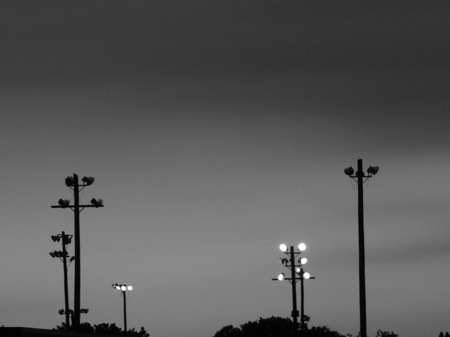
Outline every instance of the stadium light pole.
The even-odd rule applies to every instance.
[[[293,308],[292,312],[293,326],[293,335],[297,334],[299,312],[297,308],[297,297],[296,284],[300,279],[301,287],[301,314],[300,312],[301,322],[300,328],[303,332],[306,328],[305,322],[310,320],[304,313],[304,290],[303,279],[315,279],[308,272],[304,272],[303,265],[307,263],[307,259],[303,258],[299,259],[297,264],[296,256],[301,254],[306,249],[306,245],[303,243],[298,244],[298,251],[295,251],[294,246],[289,247],[285,244],[280,244],[280,250],[289,257],[287,258],[281,258],[280,261],[283,265],[289,269],[291,273],[291,277],[287,278],[284,273],[279,274],[277,278],[273,278],[274,281],[282,281],[287,280],[291,282],[292,288],[292,298]]]
[[[127,291],[131,291],[133,288],[132,286],[124,284],[119,284],[115,283],[117,284],[112,284],[112,287],[116,289],[121,291],[123,295],[123,305],[124,325],[124,331],[126,334],[127,330],[127,320],[126,301],[126,293]]]
[[[379,171],[379,166],[369,166],[365,174],[362,167],[363,167],[362,159],[358,159],[356,174],[351,166],[345,169],[344,168],[344,173],[357,182],[358,188],[358,235],[359,257],[359,283],[360,305],[360,331],[361,337],[367,337],[367,325],[366,302],[366,292],[365,269],[365,259],[364,226],[364,217],[363,194],[363,183]]]
[[[77,173],[65,179],[66,186],[72,189],[74,194],[74,203],[71,205],[69,200],[59,199],[58,204],[50,207],[53,208],[70,208],[74,213],[74,228],[75,250],[75,262],[74,285],[74,309],[72,323],[72,327],[74,330],[78,330],[80,326],[80,306],[81,275],[80,261],[81,263],[80,254],[80,213],[84,208],[93,207],[98,208],[103,207],[103,203],[102,199],[97,199],[93,198],[90,205],[81,205],[79,199],[79,193],[84,187],[92,185],[94,181],[94,177],[83,177],[80,184]]]
[[[65,305],[65,309],[66,329],[70,331],[70,324],[69,301],[68,285],[67,268],[68,268],[67,261],[68,254],[65,246],[71,243],[72,235],[67,235],[63,230],[61,234],[53,235],[51,237],[54,242],[60,242],[61,240],[62,246],[62,251],[55,251],[49,253],[52,258],[59,258],[63,262],[64,274],[64,291]],[[70,263],[75,258],[70,258]]]

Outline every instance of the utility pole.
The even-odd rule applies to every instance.
[[[79,193],[84,187],[92,185],[95,179],[92,177],[82,177],[82,184],[79,183],[78,175],[73,173],[73,176],[65,179],[66,186],[72,189],[74,194],[74,204],[70,206],[70,201],[61,199],[58,202],[59,206],[50,206],[53,208],[69,208],[73,210],[74,214],[74,227],[75,249],[75,262],[74,285],[74,310],[72,320],[72,326],[75,331],[80,327],[80,317],[81,311],[80,304],[81,282],[81,269],[80,246],[80,213],[84,208],[91,207],[100,208],[98,207],[103,207],[103,200],[93,198],[91,201],[91,205],[80,205],[79,197]]]
[[[68,270],[67,260],[68,254],[65,246],[71,243],[72,235],[67,235],[63,230],[62,233],[51,237],[54,242],[62,242],[62,252],[55,251],[50,253],[53,258],[58,257],[63,262],[64,276],[64,287],[65,309],[66,329],[69,330],[70,328],[70,315],[69,302],[68,283],[67,268]],[[74,258],[71,258],[71,262],[72,260]]]
[[[349,167],[344,170],[344,173],[357,182],[358,188],[358,236],[359,258],[359,294],[360,316],[360,331],[361,337],[367,337],[367,325],[366,302],[366,292],[365,269],[365,249],[364,226],[364,211],[363,188],[363,183],[379,171],[379,167],[375,166],[371,166],[366,170],[367,174],[364,173],[362,159],[358,159],[357,164],[357,172],[355,173],[353,168]]]

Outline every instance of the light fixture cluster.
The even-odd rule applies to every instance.
[[[120,284],[114,283],[116,284],[112,284],[112,287],[123,292],[128,291],[130,291],[134,288],[130,285],[122,284]]]
[[[306,279],[312,278],[309,272],[304,272],[302,268],[308,261],[308,259],[304,257],[297,260],[299,261],[292,260],[292,256],[293,257],[302,253],[301,252],[305,251],[307,247],[305,243],[300,243],[297,247],[299,251],[289,251],[289,247],[284,243],[279,246],[280,250],[287,255],[291,256],[291,258],[281,258],[279,259],[282,264],[289,269],[294,268],[295,271],[299,278]],[[281,273],[277,276],[277,280],[280,281],[288,280],[292,281],[292,278],[286,278],[285,273]]]
[[[355,178],[362,174],[363,177],[370,177],[378,173],[379,169],[379,167],[377,166],[369,166],[369,167],[366,172],[367,172],[367,175],[364,175],[364,171],[360,173],[358,170],[355,175],[355,171],[352,166],[345,168],[344,171],[345,174],[352,178]]]

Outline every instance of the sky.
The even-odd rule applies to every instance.
[[[326,326],[341,333],[357,334],[359,327],[357,185],[342,172],[362,158],[364,167],[379,166],[379,173],[364,184],[367,309],[368,334],[373,337],[378,329],[393,331],[403,337],[437,336],[440,331],[448,331],[450,264],[450,132],[450,31],[448,2],[258,0],[38,1],[1,1],[0,6],[0,128],[1,179],[0,184],[0,325],[53,329],[65,319],[57,313],[64,305],[62,264],[47,253],[61,248],[49,238],[63,231],[73,235],[73,211],[51,208],[60,198],[73,200],[73,194],[63,181],[73,174],[96,177],[94,184],[82,190],[81,201],[87,204],[92,197],[104,199],[104,209],[87,208],[81,214],[81,307],[90,309],[81,321],[123,324],[121,294],[110,285],[123,282],[134,287],[127,298],[128,328],[143,326],[154,337],[211,337],[223,327],[274,316],[290,317],[292,308],[290,283],[271,281],[283,268],[279,244],[307,243],[305,269],[317,278],[305,282],[305,313],[311,317],[310,326]],[[70,301],[73,305],[73,264],[69,267]]]

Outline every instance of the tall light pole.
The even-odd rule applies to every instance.
[[[358,235],[359,257],[359,282],[360,304],[360,331],[361,337],[367,337],[367,326],[366,303],[366,293],[365,270],[365,254],[364,231],[364,218],[363,195],[363,183],[379,171],[379,166],[371,166],[366,170],[367,174],[364,173],[363,168],[362,159],[358,159],[356,174],[351,166],[344,170],[344,173],[357,182],[358,188]]]
[[[126,301],[126,293],[127,291],[131,291],[133,288],[134,287],[124,284],[119,284],[115,283],[117,284],[112,284],[112,287],[116,289],[121,291],[123,295],[123,305],[124,325],[124,331],[126,334],[127,330],[127,320]]]
[[[55,258],[59,258],[63,263],[64,273],[64,287],[65,309],[66,329],[69,330],[70,328],[70,320],[69,299],[68,286],[67,267],[68,269],[67,260],[68,254],[66,249],[66,245],[71,243],[72,235],[67,235],[63,230],[62,233],[57,235],[52,235],[51,237],[54,242],[62,242],[62,251],[56,251],[49,253],[51,257]],[[73,261],[74,257],[70,258],[70,262]]]
[[[81,274],[80,261],[80,213],[84,208],[91,207],[103,207],[103,200],[93,198],[91,201],[91,205],[80,205],[79,197],[79,193],[84,187],[92,185],[94,181],[94,177],[83,177],[81,185],[79,182],[78,175],[74,174],[65,179],[66,186],[72,189],[74,193],[74,203],[71,205],[69,200],[59,199],[58,204],[50,207],[55,208],[69,208],[73,210],[74,214],[74,227],[75,249],[75,262],[74,285],[74,310],[72,323],[72,327],[75,331],[80,327],[80,301],[81,279],[80,272]]]
[[[293,324],[293,334],[295,337],[298,327],[298,320],[299,312],[297,308],[297,299],[296,284],[300,279],[301,287],[301,323],[300,328],[303,332],[307,327],[305,323],[309,318],[304,313],[304,290],[303,279],[314,279],[308,272],[304,272],[303,265],[307,263],[307,258],[302,258],[296,261],[296,257],[302,253],[306,249],[306,245],[303,243],[298,244],[298,251],[295,251],[294,246],[290,246],[288,251],[288,247],[285,243],[280,245],[280,250],[288,256],[288,258],[281,258],[280,261],[284,266],[291,270],[291,277],[287,278],[284,273],[282,273],[272,280],[277,281],[282,281],[287,280],[291,282],[292,288],[292,298],[293,308],[292,312]]]

